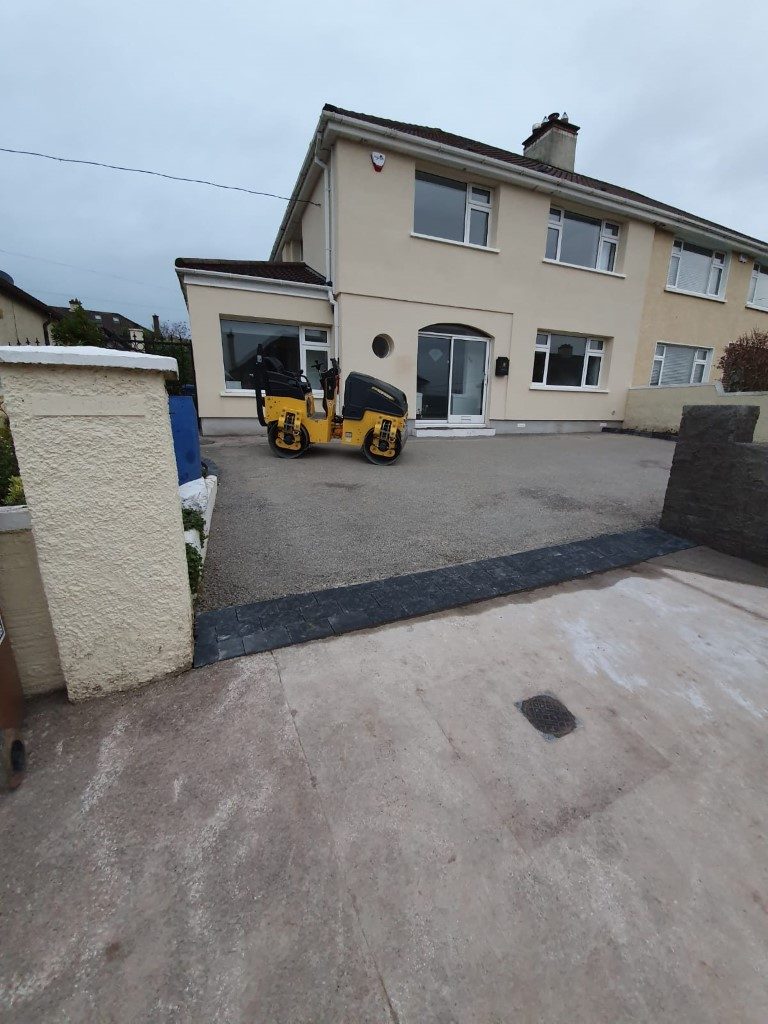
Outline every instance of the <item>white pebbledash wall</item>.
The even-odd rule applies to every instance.
[[[177,372],[175,359],[91,348],[0,347],[0,380],[31,516],[39,565],[68,694],[74,700],[133,687],[190,666],[192,658],[192,615],[177,480],[164,377]]]

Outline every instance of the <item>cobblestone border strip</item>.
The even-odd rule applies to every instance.
[[[342,634],[580,578],[596,573],[635,564],[662,555],[691,547],[695,544],[652,527],[618,534],[604,535],[586,540],[348,586],[295,595],[201,613],[196,618],[194,667],[232,658]]]

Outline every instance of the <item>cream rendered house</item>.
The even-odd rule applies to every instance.
[[[355,370],[381,377],[405,390],[417,432],[447,434],[592,430],[622,421],[628,388],[634,382],[665,384],[689,363],[691,379],[708,379],[719,348],[745,327],[766,321],[767,283],[768,245],[632,192],[574,172],[577,127],[555,113],[536,125],[519,155],[445,132],[325,106],[323,110],[268,261],[178,259],[175,265],[189,309],[203,433],[211,434],[258,431],[251,375],[258,344],[318,385],[318,372],[333,354],[341,358],[342,373]],[[667,371],[658,364],[666,352]]]
[[[51,343],[50,328],[57,315],[44,303],[18,287],[8,273],[0,272],[0,345],[47,345]]]

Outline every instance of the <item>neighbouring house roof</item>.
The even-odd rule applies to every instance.
[[[355,133],[369,125],[373,133],[397,133],[434,148],[439,147],[449,154],[465,153],[482,160],[496,161],[523,176],[530,175],[532,184],[548,178],[557,189],[585,190],[585,202],[588,189],[594,203],[596,194],[602,193],[606,199],[636,209],[635,217],[645,215],[643,219],[663,221],[666,213],[674,223],[666,226],[675,231],[679,220],[690,230],[722,237],[731,245],[742,243],[747,250],[757,248],[763,253],[768,251],[768,242],[732,229],[626,188],[573,171],[569,171],[522,155],[435,127],[408,123],[325,104],[315,133],[278,232],[272,254],[277,254],[296,212],[306,186],[319,172],[314,160],[317,145],[321,145],[327,127]],[[440,163],[439,148],[433,159]],[[488,173],[493,177],[493,168],[488,166]]]
[[[13,301],[26,306],[31,309],[39,313],[47,319],[57,319],[58,317],[54,309],[12,283],[0,275],[0,294],[5,295]]]
[[[119,336],[131,329],[149,330],[133,320],[113,311],[93,310],[84,308],[84,311],[92,321],[106,332]],[[70,312],[70,306],[51,308],[60,316]]]
[[[253,261],[218,259],[176,258],[175,264],[176,270],[198,270],[303,284],[326,285],[325,277],[303,262]]]

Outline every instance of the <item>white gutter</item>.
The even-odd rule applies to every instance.
[[[427,139],[417,139],[408,133],[336,113],[326,113],[320,116],[334,135],[356,141],[388,142],[391,148],[416,157],[433,154],[439,157],[439,161],[471,171],[481,170],[500,180],[552,195],[568,197],[577,202],[587,199],[604,209],[673,230],[681,228],[721,242],[734,249],[761,256],[768,256],[768,244],[723,227],[716,227],[696,217],[677,214],[654,205],[614,195],[598,188],[560,179],[543,172],[519,168],[500,159],[474,154],[466,150]],[[295,203],[305,183],[300,176],[280,230],[288,226],[295,210]],[[301,174],[307,173],[303,166]]]
[[[190,277],[189,283],[213,284],[217,281],[227,282],[234,281],[244,286],[251,285],[251,290],[283,292],[298,295],[304,295],[308,292],[311,298],[327,298],[329,289],[326,284],[317,284],[239,274],[215,270],[175,267],[176,271],[183,286]],[[201,282],[195,282],[194,278],[202,278]]]
[[[298,201],[308,199],[314,186],[314,180],[310,181],[310,173],[314,167],[318,137],[322,137],[328,118],[322,112],[306,153],[293,190],[276,235],[269,259],[273,261],[278,259],[284,237],[297,210]]]

